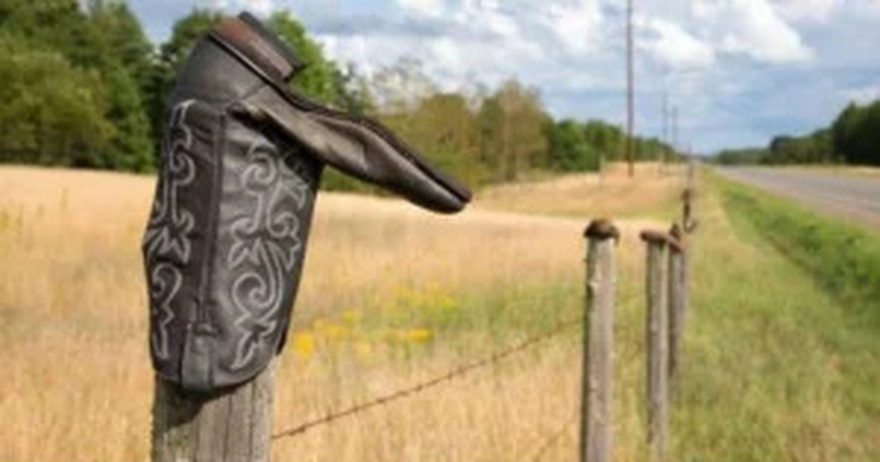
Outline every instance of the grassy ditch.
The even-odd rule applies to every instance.
[[[778,250],[813,274],[826,290],[847,304],[852,312],[861,321],[880,330],[880,235],[844,222],[819,215],[790,200],[782,198],[726,180],[718,179],[725,197],[725,204],[734,214],[748,219],[749,224]]]
[[[685,369],[679,403],[674,406],[674,448],[679,460],[782,460],[878,460],[880,453],[880,349],[877,320],[880,283],[880,239],[869,232],[811,213],[796,204],[711,175],[700,208],[701,228],[697,238],[694,265],[693,311],[686,344]]]

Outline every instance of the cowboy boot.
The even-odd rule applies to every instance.
[[[441,213],[460,212],[470,200],[470,192],[453,179],[428,165],[420,155],[377,122],[325,107],[295,92],[287,84],[303,67],[290,48],[247,13],[219,24],[196,45],[180,73],[168,101],[169,112],[163,140],[160,172],[153,207],[142,244],[149,288],[151,357],[157,374],[189,391],[207,392],[245,382],[263,370],[283,346],[306,252],[314,204],[324,164],[400,195],[416,204]]]

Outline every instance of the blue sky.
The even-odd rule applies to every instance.
[[[656,0],[649,2],[635,0],[637,53],[637,132],[644,135],[660,135],[663,93],[680,109],[680,140],[702,153],[722,148],[765,144],[777,133],[803,134],[827,124],[851,100],[863,102],[880,97],[880,0]],[[601,118],[618,124],[624,120],[625,73],[622,0],[128,0],[154,42],[165,40],[174,21],[196,6],[221,8],[233,13],[245,8],[262,15],[278,8],[287,8],[300,18],[334,60],[354,63],[367,74],[408,55],[421,59],[427,72],[445,89],[460,89],[479,81],[491,86],[511,76],[539,89],[547,107],[556,118]]]

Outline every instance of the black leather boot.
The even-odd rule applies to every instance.
[[[207,392],[241,383],[261,372],[283,345],[304,260],[313,209],[323,167],[326,163],[345,173],[394,192],[425,208],[444,213],[460,212],[471,198],[468,189],[425,163],[416,152],[375,121],[333,110],[311,101],[289,89],[287,82],[303,68],[290,48],[247,13],[219,24],[193,50],[168,101],[170,110],[164,136],[160,174],[152,213],[144,236],[143,247],[150,299],[150,344],[154,367],[160,376],[194,392]]]

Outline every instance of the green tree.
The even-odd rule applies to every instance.
[[[94,56],[90,57],[92,66],[101,72],[103,83],[107,89],[108,106],[107,117],[116,127],[116,133],[108,149],[95,155],[93,167],[121,170],[144,171],[152,168],[152,154],[154,150],[154,142],[147,112],[148,86],[153,50],[136,18],[124,3],[118,0],[90,0],[88,8],[88,28]]]
[[[133,76],[121,68],[104,71],[102,80],[107,90],[112,96],[108,98],[108,109],[105,116],[114,124],[116,133],[107,150],[97,153],[91,166],[109,169],[135,171],[141,172],[154,169],[153,157],[155,143],[144,103]]]
[[[149,81],[156,57],[154,47],[147,38],[137,18],[131,11],[125,2],[118,0],[90,0],[89,7],[90,21],[93,29],[97,30],[103,44],[100,48],[114,61],[122,66],[136,83],[139,89],[143,101],[148,100]]]
[[[771,142],[765,156],[762,158],[763,163],[772,164],[805,164],[833,162],[835,158],[833,152],[833,148],[831,131],[827,129],[822,129],[805,136],[798,137],[782,135],[774,138]]]
[[[4,103],[0,107],[0,160],[32,163],[92,166],[94,152],[101,152],[106,149],[116,132],[114,127],[106,118],[106,98],[100,93],[101,80],[97,72],[80,70],[73,67],[61,53],[36,47],[22,38],[2,34],[0,38],[0,82],[0,98]]]
[[[585,139],[591,145],[607,160],[616,160],[622,157],[624,146],[625,135],[619,127],[599,120],[590,120],[584,125]]]
[[[101,58],[101,51],[97,50],[95,32],[89,26],[87,17],[76,0],[42,0],[38,1],[22,0],[1,0],[0,5],[0,29],[12,35],[16,35],[26,38],[30,46],[59,51],[73,66],[93,67],[96,60]]]
[[[588,142],[586,131],[580,123],[572,120],[566,120],[551,124],[549,128],[549,150],[552,167],[562,171],[598,171],[600,154],[593,143]]]
[[[839,115],[832,127],[832,142],[838,154],[844,157],[847,162],[855,164],[880,165],[880,101],[876,101],[866,106],[851,104]]]
[[[500,180],[500,173],[502,165],[500,152],[503,150],[501,132],[503,125],[501,121],[503,117],[503,110],[499,98],[493,95],[485,97],[482,101],[477,116],[477,122],[480,135],[480,157],[481,163],[489,169],[493,180]]]
[[[741,149],[731,149],[722,151],[714,158],[715,162],[724,165],[759,164],[765,162],[765,159],[768,154],[768,150],[765,148],[745,148]]]
[[[340,90],[336,80],[340,74],[334,63],[326,59],[320,46],[308,36],[303,25],[286,10],[274,12],[268,19],[268,26],[291,46],[297,57],[306,67],[293,78],[294,86],[305,94],[324,102],[336,103],[341,100]]]
[[[335,69],[332,76],[334,91],[337,95],[337,99],[336,104],[343,109],[348,111],[356,115],[366,115],[375,112],[376,108],[375,102],[369,88],[369,84],[366,78],[358,73],[357,69],[353,64],[349,64],[343,69]]]
[[[95,67],[101,71],[109,100],[107,117],[116,126],[116,134],[109,149],[102,153],[96,153],[94,167],[139,171],[152,169],[152,155],[155,143],[146,110],[149,96],[149,77],[152,67],[153,49],[147,39],[137,19],[123,2],[116,0],[91,0],[89,4],[89,28],[92,32],[96,51],[100,51],[100,58],[95,59]]]
[[[137,21],[124,4],[117,2],[93,0],[87,9],[83,9],[76,0],[45,0],[38,2],[7,0],[0,8],[0,25],[10,34],[21,38],[24,47],[43,52],[32,56],[40,56],[48,61],[44,64],[59,69],[63,66],[52,51],[61,56],[74,73],[87,69],[92,76],[87,80],[80,78],[75,79],[82,87],[71,89],[68,84],[51,93],[60,99],[57,103],[46,99],[43,104],[57,105],[64,101],[90,101],[93,106],[87,112],[98,113],[114,126],[112,131],[102,130],[101,134],[113,133],[107,143],[85,143],[97,150],[91,153],[77,152],[75,160],[63,159],[80,166],[142,170],[150,167],[151,137],[143,106],[143,90],[136,78],[148,69],[151,49],[143,34]],[[43,131],[40,142],[41,146],[55,146],[69,154],[69,142],[50,138],[63,133],[56,130]],[[62,89],[89,95],[84,98],[59,93]],[[44,108],[44,114],[60,115],[64,112],[56,108]],[[39,161],[44,161],[48,155],[41,147]],[[72,116],[84,107],[66,113]],[[77,126],[77,121],[71,121],[66,125]]]
[[[486,151],[484,155],[493,171],[495,179],[507,181],[515,181],[522,171],[545,164],[548,150],[547,139],[543,129],[546,116],[537,91],[523,86],[518,81],[511,79],[504,83],[496,93],[486,99],[480,112],[480,128],[485,139],[483,145]]]
[[[401,116],[390,125],[401,125],[405,127],[402,131],[402,135],[441,168],[471,184],[479,184],[485,180],[486,170],[480,162],[480,136],[475,115],[471,110],[465,97],[457,93],[437,93],[422,100],[414,111]],[[411,123],[401,124],[401,117],[406,119]]]

